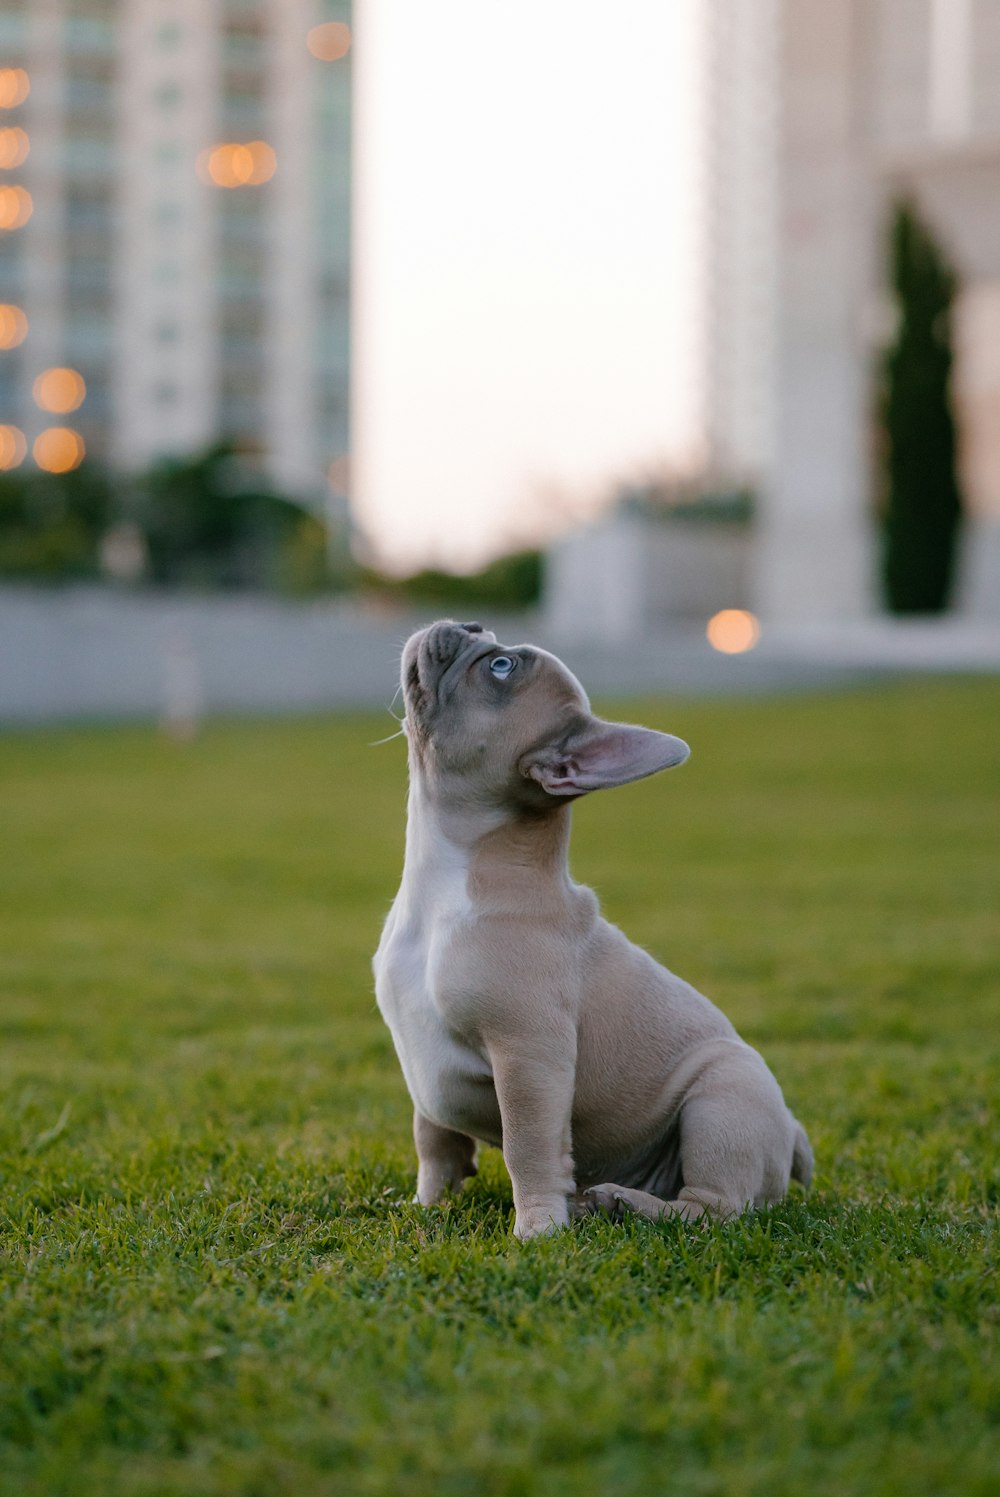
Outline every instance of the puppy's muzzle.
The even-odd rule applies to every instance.
[[[496,644],[496,637],[479,623],[459,624],[448,620],[429,627],[424,636],[423,649],[429,661],[445,669],[453,663],[471,645]]]
[[[402,683],[407,720],[417,730],[424,726],[427,714],[442,703],[448,695],[448,681],[481,654],[485,654],[496,645],[496,636],[477,622],[462,624],[447,620],[432,625],[411,637],[403,653]]]
[[[469,664],[480,655],[487,653],[496,643],[496,636],[478,624],[466,625],[446,621],[429,627],[418,649],[418,662],[422,684],[434,691],[440,701],[446,692],[447,681],[452,672]]]

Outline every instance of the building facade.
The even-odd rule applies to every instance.
[[[564,541],[553,552],[548,585],[549,614],[562,631],[626,639],[656,619],[707,618],[714,608],[749,606],[768,622],[786,627],[858,621],[879,612],[876,366],[893,327],[887,240],[894,203],[914,199],[958,271],[961,289],[954,311],[953,404],[958,426],[960,479],[967,511],[955,604],[965,616],[1000,619],[1000,87],[1000,3],[996,0],[705,0],[701,38],[703,134],[703,449],[707,484],[713,488],[753,487],[757,502],[752,542],[722,528],[697,533],[655,526],[624,512]]]
[[[1000,617],[1000,268],[1000,9],[994,0],[780,0],[777,255],[778,293],[773,471],[765,490],[756,593],[762,613],[790,623],[818,618],[856,618],[875,611],[878,596],[874,495],[875,365],[895,315],[887,294],[888,225],[897,200],[915,200],[958,270],[963,289],[956,308],[953,399],[959,430],[961,479],[967,506],[966,542],[957,601],[965,613]]]
[[[268,479],[283,491],[318,505],[342,480],[349,446],[350,138],[351,72],[350,0],[6,0],[0,18],[0,429],[0,464],[66,468],[83,455],[126,472],[224,439],[257,456]],[[52,457],[41,437],[56,427],[77,439]]]

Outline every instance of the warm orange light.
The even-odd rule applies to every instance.
[[[35,461],[40,468],[55,475],[68,472],[79,466],[85,456],[85,445],[81,436],[69,427],[56,427],[45,428],[35,440],[32,450]]]
[[[26,440],[22,431],[14,425],[0,425],[0,470],[6,471],[17,467],[23,460],[26,454],[27,448]]]
[[[26,99],[30,90],[30,81],[27,72],[21,68],[2,68],[0,72],[0,108],[4,109],[16,107]]]
[[[758,619],[746,610],[727,609],[717,613],[709,620],[706,631],[709,642],[718,651],[729,654],[738,654],[752,649],[758,641],[760,632]]]
[[[0,127],[0,168],[8,169],[21,165],[29,154],[30,144],[27,132],[19,127]]]
[[[350,28],[346,23],[334,21],[315,26],[307,33],[307,47],[312,55],[322,61],[335,61],[344,57],[350,49],[352,37]]]
[[[66,414],[79,408],[86,396],[86,385],[82,376],[73,368],[56,367],[45,370],[36,377],[33,386],[34,400],[42,410],[58,414]]]
[[[30,193],[20,185],[2,185],[0,189],[0,230],[14,230],[23,226],[31,216],[33,209],[33,203]]]
[[[223,143],[200,154],[197,171],[203,180],[220,187],[229,188],[261,184],[273,177],[277,167],[276,153],[268,143],[259,140],[245,143]]]
[[[28,331],[28,319],[23,310],[14,304],[0,304],[0,349],[10,349],[18,346],[24,341]]]

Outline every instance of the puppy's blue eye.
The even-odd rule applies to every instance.
[[[516,667],[517,662],[512,657],[505,655],[499,655],[491,658],[489,665],[490,672],[498,679],[503,679],[510,675]]]

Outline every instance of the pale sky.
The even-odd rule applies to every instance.
[[[696,440],[698,219],[697,0],[363,0],[355,9],[355,285],[353,487],[358,515],[390,567],[440,562],[465,567],[560,524],[560,514],[594,504],[613,482],[689,456]]]

